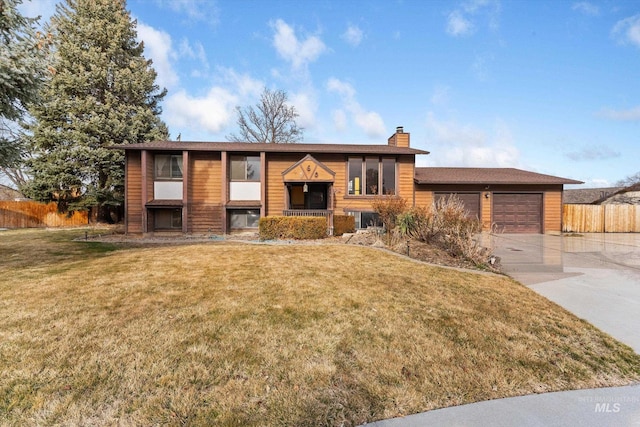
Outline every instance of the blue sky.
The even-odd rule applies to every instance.
[[[514,167],[585,181],[584,187],[608,186],[640,169],[640,1],[505,1],[493,0],[445,1],[346,1],[312,0],[301,1],[215,0],[129,0],[127,6],[138,23],[138,37],[145,42],[145,55],[154,62],[159,84],[169,90],[163,104],[163,117],[174,139],[180,133],[182,140],[225,141],[227,135],[236,131],[234,107],[256,104],[263,87],[286,90],[299,115],[298,124],[305,128],[304,142],[383,144],[399,125],[411,134],[411,146],[429,151],[429,156],[418,156],[418,166]],[[22,11],[47,18],[54,12],[54,1],[35,0],[22,6]]]

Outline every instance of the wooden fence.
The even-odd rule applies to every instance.
[[[56,203],[51,203],[47,204],[29,201],[0,201],[0,228],[26,228],[49,227],[63,227],[88,225],[88,212],[84,211],[81,212],[77,211],[70,214],[62,214],[57,212],[57,207]]]
[[[588,205],[566,204],[563,207],[563,213],[562,228],[563,232],[640,232],[640,206],[632,205]]]

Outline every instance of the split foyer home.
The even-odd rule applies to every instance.
[[[163,141],[116,146],[125,151],[125,226],[128,233],[174,232],[187,233],[226,233],[241,230],[257,229],[259,217],[278,215],[295,216],[326,216],[330,225],[334,214],[347,214],[355,217],[357,229],[378,222],[370,202],[377,196],[399,196],[407,200],[409,205],[428,206],[438,198],[454,193],[462,199],[470,215],[477,216],[485,229],[495,228],[505,232],[561,232],[562,185],[581,182],[516,169],[474,168],[423,168],[415,166],[416,156],[430,153],[410,147],[410,135],[399,126],[386,144],[372,145],[342,144],[294,144],[193,142]]]

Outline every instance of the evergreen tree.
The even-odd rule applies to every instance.
[[[24,189],[25,193],[37,199],[58,201],[60,211],[99,206],[99,220],[109,220],[108,210],[109,206],[121,206],[124,196],[124,156],[122,151],[107,148],[115,144],[139,143],[168,137],[167,127],[159,117],[161,110],[159,104],[167,92],[155,84],[156,73],[143,55],[143,44],[136,41],[136,22],[131,19],[124,0],[66,0],[65,4],[58,5],[50,24],[56,56],[53,74],[42,94],[43,101],[30,110],[35,118],[32,140],[34,158],[30,162],[31,181]]]
[[[27,104],[36,101],[39,88],[47,72],[46,61],[46,52],[47,38],[36,32],[35,27],[38,19],[23,17],[17,9],[22,0],[0,0],[0,170],[13,167],[20,159],[22,150],[20,126],[17,122],[24,116]]]

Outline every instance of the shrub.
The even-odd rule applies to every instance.
[[[475,237],[482,229],[482,224],[478,219],[468,218],[462,201],[454,195],[439,200],[428,209],[420,208],[413,208],[398,216],[398,223],[399,229],[402,234],[423,242],[435,245],[443,249],[453,256],[464,258],[478,265],[485,265],[489,254],[487,249],[481,246]]]
[[[404,236],[408,236],[423,241],[428,242],[432,239],[427,235],[423,236],[419,235],[429,228],[425,226],[429,222],[433,223],[433,218],[432,211],[421,207],[413,207],[397,216],[396,221],[399,233]]]
[[[288,239],[293,239],[300,240],[325,238],[327,235],[327,221],[325,217],[278,216],[270,216],[259,219],[259,236],[261,240]]]
[[[350,215],[334,215],[333,219],[334,231],[334,236],[340,236],[346,233],[351,233],[355,232],[355,217]]]
[[[372,202],[372,207],[379,216],[387,235],[387,242],[389,245],[391,238],[391,231],[395,228],[397,217],[405,211],[406,207],[406,200],[398,196],[376,196]]]

